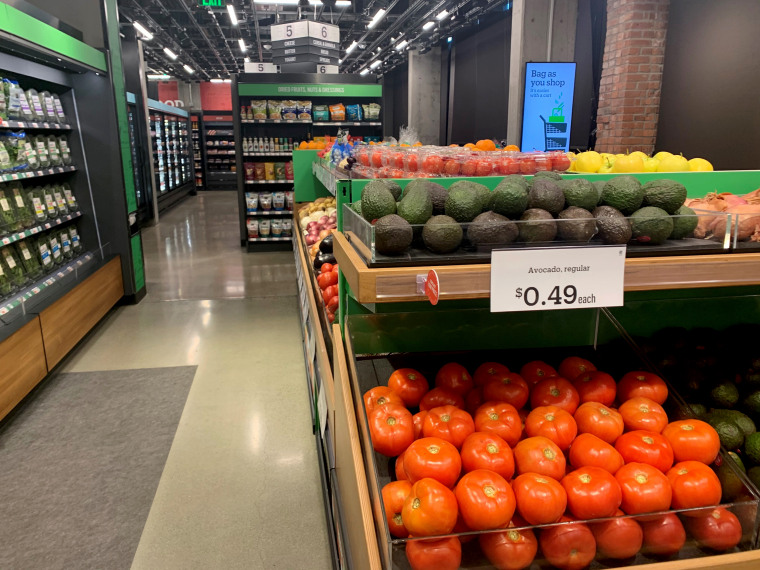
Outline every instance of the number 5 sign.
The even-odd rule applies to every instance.
[[[245,73],[278,73],[278,69],[277,66],[271,63],[257,63],[245,63],[244,69]]]

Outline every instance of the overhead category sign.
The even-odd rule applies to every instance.
[[[242,84],[238,85],[239,95],[250,96],[269,97],[301,95],[315,97],[332,97],[336,96],[351,97],[382,97],[382,85],[376,84],[269,84],[259,83],[257,84]]]
[[[198,7],[215,8],[225,8],[227,4],[227,0],[198,0]]]
[[[528,62],[526,65],[522,125],[522,135],[521,150],[525,152],[534,151],[569,151],[576,63],[549,62],[545,63]]]
[[[313,63],[327,65],[337,65],[340,55],[340,34],[339,27],[334,25],[304,20],[271,26],[272,48],[273,62],[279,65],[293,63]]]

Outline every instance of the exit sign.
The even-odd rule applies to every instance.
[[[226,8],[226,0],[198,0],[198,7],[217,8]]]

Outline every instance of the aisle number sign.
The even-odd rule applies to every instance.
[[[574,62],[567,63],[551,62],[544,63],[526,62],[521,149],[525,151],[569,151],[576,66]]]
[[[272,63],[264,62],[246,62],[244,65],[244,73],[278,73],[278,67]]]
[[[271,26],[271,38],[272,42],[283,42],[300,38],[310,37],[334,43],[339,43],[340,39],[340,31],[339,26],[305,20],[301,20],[284,24],[275,25]]]
[[[626,246],[581,246],[577,247],[535,248],[498,250],[492,251],[491,270],[491,312],[508,312],[622,306],[624,301],[624,282]]]

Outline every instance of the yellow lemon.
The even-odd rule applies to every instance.
[[[630,156],[636,156],[642,159],[642,161],[650,157],[642,151],[635,151],[630,153]]]
[[[578,154],[575,163],[577,172],[597,173],[602,166],[603,160],[600,154],[594,151],[588,151]]]
[[[704,159],[700,158],[694,158],[688,161],[689,171],[713,171],[713,165],[708,161]]]
[[[666,151],[660,151],[653,156],[658,160],[662,161],[664,158],[674,156],[670,153]]]
[[[658,172],[674,172],[689,171],[689,164],[687,159],[681,155],[671,155],[661,159],[658,168]]]

